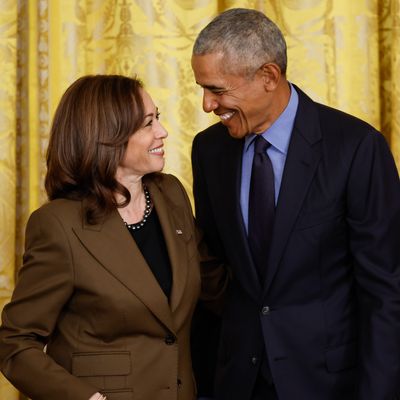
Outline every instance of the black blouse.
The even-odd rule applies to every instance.
[[[169,300],[172,287],[172,273],[170,261],[161,226],[154,206],[151,212],[147,219],[146,223],[139,229],[128,229],[149,266],[163,291]]]

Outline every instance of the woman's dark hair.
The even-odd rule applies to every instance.
[[[47,173],[45,179],[45,188],[49,199],[65,198],[85,201],[84,215],[87,223],[94,224],[118,206],[126,205],[130,199],[129,191],[115,179],[117,168],[124,156],[130,136],[141,127],[144,119],[144,107],[141,93],[142,83],[137,79],[116,75],[94,75],[79,78],[64,93],[56,110],[51,129],[47,155]],[[115,193],[120,193],[127,200],[120,204],[116,204]]]

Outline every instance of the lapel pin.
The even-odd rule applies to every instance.
[[[182,235],[182,230],[178,229],[176,229],[176,234],[181,235]]]

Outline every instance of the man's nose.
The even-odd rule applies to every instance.
[[[215,94],[208,90],[204,90],[203,95],[203,110],[207,113],[208,113],[214,110],[218,107],[218,103]]]

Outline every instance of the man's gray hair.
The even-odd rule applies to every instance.
[[[287,66],[286,43],[282,33],[275,23],[273,22],[261,12],[251,9],[235,8],[226,11],[214,18],[199,34],[195,42],[193,49],[193,55],[202,55],[214,53],[222,53],[224,60],[224,70],[231,73],[239,74],[243,74],[250,78],[265,63],[274,62],[280,67],[282,74],[286,73]]]

